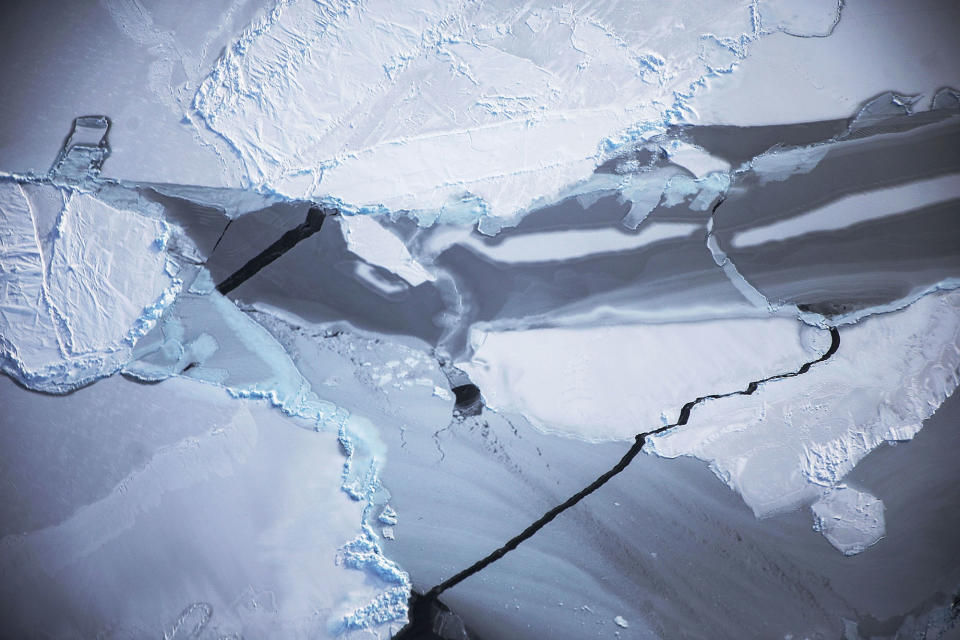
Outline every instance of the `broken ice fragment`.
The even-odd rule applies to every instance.
[[[820,531],[833,546],[847,556],[858,554],[884,537],[885,533],[884,506],[883,502],[868,492],[860,491],[848,486],[839,486],[828,493],[810,507],[814,516],[814,530]]]
[[[618,626],[622,628],[628,628],[629,624],[623,617],[618,615],[614,619],[614,623]]]
[[[388,525],[396,525],[398,521],[398,517],[397,512],[389,505],[385,505],[382,511],[378,518],[381,523]]]

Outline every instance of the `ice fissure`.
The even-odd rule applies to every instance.
[[[251,259],[216,287],[220,293],[225,295],[238,287],[261,270],[276,260],[303,240],[319,232],[327,215],[336,215],[336,210],[317,207],[310,207],[305,222],[283,234],[280,238]]]
[[[422,596],[414,595],[415,606],[411,605],[410,610],[411,621],[407,628],[411,634],[423,624],[416,621],[416,614],[427,615],[432,610],[423,602],[434,600],[447,590],[481,571],[504,556],[535,535],[544,527],[564,512],[580,502],[627,468],[641,451],[648,437],[687,424],[693,409],[703,401],[739,395],[752,395],[762,384],[807,373],[813,365],[826,361],[838,351],[840,344],[840,333],[836,327],[829,327],[831,341],[828,349],[816,359],[803,363],[797,370],[783,373],[750,382],[745,389],[728,393],[701,396],[684,404],[680,411],[677,421],[646,432],[637,434],[632,445],[619,461],[612,467],[570,498],[549,510],[502,546],[477,562],[433,587]],[[401,632],[395,638],[414,637]]]

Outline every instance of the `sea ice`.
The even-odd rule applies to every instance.
[[[902,311],[872,316],[840,331],[841,342],[838,352],[826,362],[815,365],[806,374],[765,384],[755,394],[711,400],[694,409],[688,424],[649,439],[646,450],[665,457],[691,455],[709,462],[713,472],[741,495],[759,517],[807,504],[838,484],[857,462],[883,442],[911,439],[937,407],[956,389],[960,376],[960,290],[928,295]]]

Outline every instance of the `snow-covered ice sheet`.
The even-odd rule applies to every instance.
[[[14,512],[5,507],[4,536],[0,540],[4,634],[19,636],[94,637],[108,633],[132,636],[201,637],[370,637],[368,633],[345,633],[340,623],[366,602],[374,602],[390,584],[352,566],[343,545],[357,536],[364,505],[338,490],[344,458],[335,432],[315,432],[310,422],[285,416],[264,401],[238,400],[217,387],[186,379],[172,379],[159,386],[145,386],[115,377],[64,397],[50,397],[27,402],[10,380],[0,380],[0,396],[5,407],[16,407],[23,425],[5,424],[5,442],[14,443],[10,430],[18,434],[22,452],[12,467],[5,467],[4,480],[29,490],[45,507],[22,505],[23,495],[5,490],[6,504],[22,509],[23,516],[8,519]],[[185,629],[176,630],[179,617],[189,613]],[[368,625],[386,635],[389,627],[372,622]],[[45,479],[35,478],[35,468],[49,469]],[[55,417],[64,413],[74,416],[69,423]]]
[[[616,439],[632,440],[634,435],[673,421],[681,406],[693,398],[710,393],[724,393],[743,388],[751,381],[796,368],[816,356],[813,346],[804,342],[803,335],[812,330],[791,319],[745,319],[671,324],[630,325],[610,327],[473,333],[474,355],[470,361],[457,363],[481,387],[487,404],[494,409],[520,413],[544,429],[590,440]]]
[[[953,520],[937,518],[954,477],[942,451],[904,447],[900,458],[878,445],[913,439],[955,389],[960,365],[960,190],[960,96],[952,25],[959,9],[945,0],[812,0],[556,3],[217,0],[203,5],[105,0],[97,5],[18,4],[5,13],[10,33],[0,43],[11,76],[0,102],[0,169],[23,172],[0,175],[0,364],[12,380],[0,379],[1,634],[387,638],[405,624],[411,588],[424,592],[498,547],[616,463],[638,433],[667,428],[610,481],[496,562],[441,595],[480,637],[887,637],[948,627],[960,572],[943,554]],[[105,135],[71,162],[46,170],[65,123]],[[904,476],[903,488],[877,481],[888,466]],[[441,635],[467,637],[462,623],[453,621]]]
[[[301,198],[334,198],[351,207],[415,211],[420,219],[474,220],[482,216],[510,220],[539,200],[553,198],[564,188],[588,177],[607,151],[688,116],[688,101],[705,86],[707,78],[732,72],[758,40],[784,29],[818,34],[838,20],[842,4],[819,3],[785,14],[741,0],[722,4],[694,2],[672,5],[668,14],[622,2],[580,8],[548,2],[526,4],[441,2],[428,7],[391,3],[282,2],[247,28],[224,53],[197,92],[193,106],[209,128],[223,138],[242,160],[244,184]]]

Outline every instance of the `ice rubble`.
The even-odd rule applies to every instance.
[[[118,370],[130,357],[137,340],[151,328],[181,287],[176,268],[164,251],[168,230],[164,221],[129,210],[119,210],[88,194],[70,188],[1,178],[0,187],[0,313],[4,329],[0,341],[0,363],[4,371],[28,387],[59,394]]]

